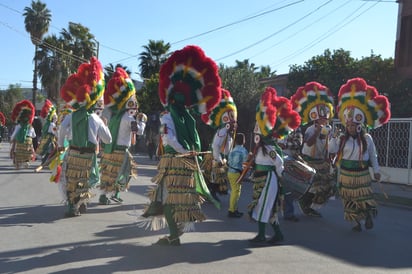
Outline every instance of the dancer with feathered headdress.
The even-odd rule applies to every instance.
[[[109,127],[112,137],[112,143],[104,146],[104,151],[100,163],[100,167],[102,171],[100,187],[102,193],[99,198],[99,203],[106,206],[110,201],[106,194],[111,194],[111,200],[118,202],[124,201],[120,197],[120,191],[126,191],[129,187],[129,182],[131,178],[136,176],[136,171],[137,165],[134,161],[129,149],[132,143],[132,138],[139,132],[144,132],[145,123],[141,121],[136,121],[134,116],[138,109],[135,87],[132,80],[123,68],[118,67],[109,81],[104,96],[104,104],[110,110]]]
[[[379,95],[376,88],[367,84],[365,80],[361,78],[355,78],[347,81],[347,83],[341,86],[338,96],[338,116],[345,128],[345,133],[332,139],[329,145],[331,151],[336,153],[336,163],[340,171],[338,180],[339,186],[339,193],[343,203],[344,211],[344,220],[356,223],[352,230],[358,232],[362,230],[360,221],[365,220],[365,228],[370,230],[373,226],[373,218],[377,213],[377,205],[373,197],[373,192],[371,188],[371,178],[369,170],[370,165],[372,167],[375,179],[379,181],[381,177],[379,167],[375,145],[372,136],[365,131],[379,127],[388,122],[390,118],[390,106],[388,100],[385,96]]]
[[[269,86],[262,95],[256,110],[255,140],[254,159],[255,164],[254,167],[253,190],[252,202],[248,206],[250,218],[258,222],[258,233],[255,238],[249,240],[251,244],[275,244],[283,240],[283,234],[281,232],[277,213],[279,208],[280,194],[280,180],[284,168],[283,163],[282,150],[277,144],[277,139],[286,137],[289,133],[300,125],[300,117],[298,113],[292,109],[292,105],[288,98],[277,96],[276,90]],[[265,228],[267,223],[271,224],[275,234],[267,242],[266,237]]]
[[[164,152],[159,162],[158,167],[159,172],[152,180],[158,186],[150,191],[149,196],[151,203],[144,211],[143,217],[150,218],[146,223],[153,230],[158,230],[168,224],[170,235],[160,239],[156,244],[163,245],[180,245],[180,237],[184,231],[191,231],[194,222],[200,222],[207,219],[200,208],[205,196],[218,204],[209,193],[199,166],[199,154],[201,147],[200,139],[196,127],[196,122],[189,110],[202,114],[214,108],[220,100],[220,87],[221,83],[217,66],[212,59],[208,58],[200,47],[194,46],[187,46],[181,50],[175,51],[160,69],[159,98],[166,110],[161,115],[161,135]]]
[[[111,143],[112,139],[109,129],[104,122],[94,111],[94,106],[104,94],[105,86],[103,69],[100,62],[96,58],[92,57],[89,63],[84,63],[80,65],[77,72],[69,77],[61,90],[61,96],[64,101],[73,107],[75,111],[67,115],[62,122],[59,129],[58,144],[61,151],[65,150],[64,143],[66,139],[69,143],[69,147],[67,151],[63,165],[63,174],[61,182],[65,184],[68,204],[68,210],[64,216],[69,217],[78,216],[86,210],[88,202],[92,196],[90,189],[100,182],[100,177],[96,151],[99,144],[99,140],[106,144]]]
[[[11,117],[12,121],[17,124],[12,134],[11,139],[12,144],[10,152],[10,156],[13,160],[14,165],[18,169],[20,168],[21,164],[25,164],[27,168],[30,162],[35,159],[35,152],[33,146],[33,140],[36,136],[34,129],[32,126],[33,118],[34,120],[35,109],[33,105],[30,101],[26,100],[22,100],[15,105],[12,112]]]
[[[335,189],[335,174],[331,170],[331,162],[329,158],[328,146],[329,134],[331,130],[329,123],[334,115],[334,98],[328,87],[316,82],[310,82],[298,88],[296,92],[291,98],[294,109],[299,112],[302,120],[302,126],[312,123],[305,131],[303,139],[302,156],[308,165],[316,170],[311,187],[299,200],[299,204],[304,214],[321,218],[321,214],[314,208],[319,208],[328,201],[330,197],[334,195]]]
[[[45,163],[49,156],[57,146],[56,141],[57,143],[57,111],[55,106],[50,100],[46,99],[40,113],[40,117],[43,118],[44,122],[42,130],[42,136],[39,145],[36,150],[36,154],[42,156],[41,167]],[[42,169],[40,167],[35,170]]]
[[[227,173],[228,169],[227,162],[228,155],[233,146],[235,133],[237,128],[237,109],[232,96],[228,90],[221,89],[221,100],[218,105],[206,113],[201,115],[202,121],[216,130],[211,145],[211,154],[206,154],[202,162],[201,167],[204,173],[208,186],[214,198],[218,200],[217,194],[221,194],[226,195],[228,192],[228,180]]]

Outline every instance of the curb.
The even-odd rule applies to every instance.
[[[412,210],[412,199],[410,198],[390,195],[386,198],[384,194],[380,193],[374,193],[373,195],[375,199],[379,204],[389,206],[394,206]]]

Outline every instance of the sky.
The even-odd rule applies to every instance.
[[[105,0],[41,0],[51,12],[52,20],[47,35],[58,35],[63,28],[68,29],[69,22],[79,23],[88,28],[99,43],[99,59],[103,66],[120,63],[132,71],[131,78],[141,80],[139,73],[139,55],[150,40],[161,40],[171,44],[171,51],[178,50],[187,45],[196,45],[201,47],[207,55],[219,65],[236,66],[236,60],[243,61],[247,59],[257,67],[270,66],[273,73],[280,74],[288,73],[290,65],[303,65],[314,56],[322,55],[326,49],[333,50],[343,49],[350,52],[351,57],[359,59],[375,54],[385,58],[394,57],[399,4],[394,0],[256,0],[215,0],[201,1],[177,0],[173,1],[135,0],[109,1]],[[24,26],[24,7],[31,7],[31,0],[0,0],[0,89],[7,89],[10,84],[19,84],[24,88],[32,88],[34,47]]]

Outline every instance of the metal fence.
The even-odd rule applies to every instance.
[[[393,183],[412,184],[412,118],[393,118],[386,124],[374,130],[370,131],[375,143],[377,151],[379,165],[381,166],[382,174],[385,180]],[[337,120],[333,120],[332,123],[333,127],[342,127],[341,123]]]

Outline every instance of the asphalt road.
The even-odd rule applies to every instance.
[[[46,170],[37,173],[33,172],[38,162],[28,169],[15,170],[8,156],[9,144],[0,143],[0,273],[200,273],[412,273],[412,209],[380,205],[374,229],[357,233],[351,231],[351,225],[343,220],[343,210],[340,200],[332,200],[320,210],[324,218],[306,217],[297,212],[300,221],[296,223],[280,221],[286,239],[281,245],[255,248],[249,245],[248,239],[253,238],[257,231],[257,225],[246,218],[236,219],[227,219],[228,196],[221,196],[222,209],[218,210],[207,202],[202,206],[208,218],[205,222],[196,224],[196,231],[184,234],[181,238],[182,245],[178,247],[163,247],[151,245],[169,231],[149,231],[138,227],[135,221],[148,201],[144,194],[151,184],[150,179],[156,172],[156,161],[151,161],[144,155],[137,155],[138,169],[138,178],[132,180],[129,192],[123,194],[124,204],[97,205],[98,196],[94,197],[86,214],[73,218],[63,218],[66,207],[62,204],[58,185],[49,182],[50,171]],[[241,196],[240,211],[245,211],[251,196],[251,184],[245,182]],[[269,237],[272,232],[268,225],[267,232]]]

